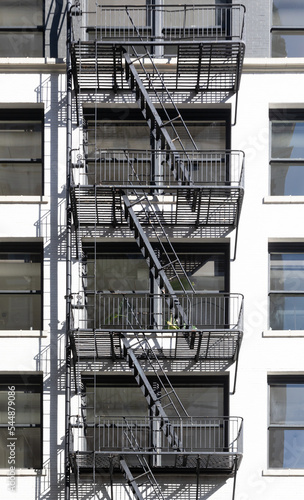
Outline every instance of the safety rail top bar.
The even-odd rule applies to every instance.
[[[183,450],[173,449],[168,443],[165,436],[160,430],[160,417],[130,416],[123,417],[115,416],[105,416],[95,415],[91,421],[86,421],[87,436],[83,433],[84,423],[81,417],[77,415],[70,418],[70,427],[74,436],[74,451],[92,451],[86,449],[90,436],[88,432],[90,428],[94,429],[95,437],[94,451],[99,453],[133,453],[155,454],[160,453],[178,454],[217,453],[242,453],[243,449],[242,433],[243,429],[243,418],[234,416],[226,417],[206,417],[202,416],[194,417],[170,417],[170,424],[183,442]],[[131,433],[136,436],[137,447],[134,449],[129,438]],[[152,448],[151,443],[151,430],[158,435]]]
[[[77,20],[81,19],[78,28],[84,33],[80,38],[87,38],[87,33],[92,34],[92,40],[108,42],[117,39],[125,43],[140,44],[147,42],[154,44],[166,43],[172,43],[185,37],[189,40],[217,40],[242,41],[244,37],[245,6],[243,4],[207,5],[191,4],[193,5],[172,4],[163,6],[150,4],[138,6],[110,6],[96,5],[96,10],[82,11],[82,16],[76,16],[76,9],[72,7],[71,11],[74,21],[74,40],[80,34],[75,28]]]
[[[188,175],[185,183],[198,186],[208,185],[215,186],[223,186],[244,187],[244,152],[240,150],[201,150],[197,151],[189,150],[173,152],[157,150],[123,149],[110,149],[98,148],[89,153],[84,157],[76,151],[72,163],[74,184],[85,185],[94,185],[98,184],[128,186],[133,185],[152,186],[163,186],[178,185],[171,167],[181,160]]]

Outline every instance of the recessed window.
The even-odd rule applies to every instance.
[[[269,295],[270,317],[270,328],[274,330],[304,330],[304,245],[286,245],[272,244],[269,246],[270,260],[270,290]]]
[[[42,375],[30,375],[25,373],[18,375],[0,375],[0,468],[8,469],[12,466],[16,468],[27,468],[40,469],[42,466]]]
[[[269,430],[269,468],[300,469],[304,468],[304,416],[303,412],[304,404],[304,376],[270,376],[268,379],[270,393]]]
[[[304,6],[302,0],[273,0],[272,23],[272,57],[304,57]]]
[[[135,244],[124,244],[123,249],[119,245],[108,245],[104,243],[97,246],[96,254],[92,245],[88,245],[84,247],[86,257],[85,286],[88,328],[107,328],[111,325],[117,328],[135,327],[141,325],[150,328],[157,324],[167,329],[170,319],[170,313],[161,296],[154,287],[154,281],[144,258]],[[216,292],[227,292],[229,288],[229,249],[228,245],[209,246],[180,244],[175,246],[179,259],[193,287],[201,295],[194,300],[190,309],[191,322],[198,327],[203,321],[205,326],[216,323],[218,327],[226,322],[227,311],[222,298],[216,296]],[[187,301],[184,290],[191,287],[182,272],[178,272],[179,279],[167,265],[166,272],[171,285],[176,292],[181,294],[181,301],[185,300],[183,307],[187,308]],[[165,266],[169,263],[164,252],[156,245],[155,250],[162,265]],[[167,250],[172,262],[175,257]],[[153,298],[153,291],[157,295]]]
[[[158,417],[154,417],[142,392],[133,379],[125,375],[112,377],[88,376],[83,378],[85,393],[85,402],[84,413],[87,425],[86,440],[86,449],[90,451],[97,450],[117,452],[136,450],[132,447],[135,440],[139,449],[144,451],[156,449],[160,452],[165,451],[163,456],[159,455],[158,465],[170,465],[170,457],[166,456],[170,449],[164,435],[160,430]],[[174,389],[174,394],[164,379],[162,386],[156,378],[150,377],[149,382],[161,397],[161,402],[167,415],[174,424],[176,433],[182,440],[184,448],[189,450],[200,449],[209,449],[220,452],[224,450],[228,442],[228,429],[224,415],[227,419],[229,412],[228,394],[229,390],[228,377],[183,377],[173,376],[170,380]],[[185,417],[177,418],[176,409],[179,408],[181,413],[181,404],[191,418]]]
[[[43,19],[44,15],[43,10],[43,0],[1,0],[0,35],[0,57],[43,57],[43,27],[44,23]]]
[[[88,166],[88,184],[125,183],[154,184],[161,179],[166,185],[172,184],[171,171],[166,164],[165,157],[153,157],[151,151],[157,150],[158,145],[151,136],[150,130],[140,111],[135,109],[129,110],[118,108],[114,110],[100,108],[97,112],[97,120],[93,117],[91,118],[89,109],[85,110],[86,121],[85,136],[85,144],[87,144]],[[189,167],[195,182],[202,182],[222,183],[229,179],[229,162],[223,152],[230,149],[230,110],[226,109],[216,110],[185,109],[181,111],[186,128],[178,121],[174,122],[174,132],[169,125],[167,129],[169,136],[173,139],[179,136],[184,148],[193,152],[193,140],[198,150],[204,151],[204,162],[192,161]],[[174,117],[169,109],[166,117],[164,112],[160,111],[161,119],[165,122]],[[176,148],[181,149],[180,141],[175,141]]]
[[[274,196],[304,196],[304,111],[288,110],[270,110],[271,140],[271,158],[270,162],[271,174],[271,183],[270,194]]]
[[[0,196],[41,196],[43,193],[43,114],[42,110],[29,109],[25,110],[6,109],[0,111]]]
[[[18,243],[0,243],[0,330],[42,330],[42,244]]]

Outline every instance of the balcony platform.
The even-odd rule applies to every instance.
[[[167,331],[169,330],[159,331],[152,330],[143,332],[141,331],[136,332],[136,337],[149,339],[149,343],[159,361],[164,360],[172,360],[181,361],[185,360],[204,361],[221,361],[225,360],[233,362],[237,356],[242,342],[243,332],[238,330],[210,331],[203,331],[199,330],[191,331],[181,330]],[[71,336],[71,341],[75,359],[92,359],[99,360],[103,359],[120,360],[126,358],[121,340],[122,337],[126,336],[130,339],[134,338],[134,333],[118,331],[111,331],[99,330],[101,331],[73,330]],[[140,348],[133,350],[138,359],[145,360],[145,353]],[[189,342],[187,338],[190,340],[191,348],[189,348]]]
[[[170,423],[166,423],[178,438],[182,446],[177,450],[171,447],[166,436],[167,428],[163,428],[159,417],[111,417],[95,416],[95,422],[87,425],[86,436],[82,435],[82,428],[79,424],[79,419],[71,419],[71,431],[73,435],[74,449],[70,454],[70,462],[74,471],[83,472],[89,472],[93,470],[102,472],[119,471],[122,457],[127,463],[129,468],[134,471],[141,469],[142,465],[141,457],[147,460],[152,471],[164,473],[197,473],[204,472],[230,475],[238,469],[242,459],[242,417],[170,417]],[[92,448],[95,438],[95,449],[84,451],[77,450],[77,445],[80,450],[83,444]],[[156,443],[151,447],[151,432],[152,432]]]
[[[156,57],[154,63],[158,70],[157,76],[152,65],[143,54],[140,65],[134,64],[146,89],[154,92],[162,90],[165,86],[170,92],[186,92],[191,91],[207,93],[217,93],[219,100],[232,95],[238,92],[244,55],[244,44],[235,42],[218,42],[190,43],[179,40],[170,51],[170,57]],[[123,54],[127,49],[121,43],[78,41],[71,46],[73,79],[76,92],[85,94],[94,92],[125,91],[130,90],[126,77],[126,66]],[[138,60],[138,56],[130,60]]]
[[[218,452],[211,453],[207,452],[188,454],[189,453],[181,454],[182,453],[169,454],[170,457],[168,461],[172,465],[155,466],[150,467],[153,473],[172,474],[192,474],[203,473],[225,475],[231,475],[235,473],[235,468],[239,469],[242,459],[242,454],[238,453]],[[106,474],[112,471],[116,473],[120,471],[120,456],[126,457],[125,453],[120,453],[115,456],[111,452],[107,457],[104,453],[92,452],[75,452],[70,454],[70,462],[73,473],[88,474],[93,472]],[[131,465],[130,468],[133,472],[141,472],[141,468]],[[153,455],[136,453],[142,455],[147,459]],[[161,455],[164,459],[165,454]]]
[[[161,187],[162,195],[149,196],[149,206],[153,205],[153,211],[143,207],[140,197],[138,204],[133,196],[133,190],[125,186],[92,186],[72,186],[71,191],[72,207],[76,227],[110,226],[114,227],[126,225],[124,202],[122,198],[124,194],[130,195],[131,201],[135,201],[133,209],[142,226],[150,226],[151,222],[157,226],[160,222],[163,226],[186,226],[216,228],[220,228],[227,234],[237,227],[243,199],[243,189],[228,186],[216,187],[212,186],[198,187],[187,186],[170,188]],[[151,186],[141,186],[140,190],[145,190],[147,194],[151,192]]]
[[[157,359],[186,360],[224,360],[235,361],[238,355],[243,335],[243,296],[239,294],[218,293],[208,294],[200,292],[188,294],[177,292],[178,301],[191,326],[180,328],[172,318],[173,311],[168,306],[169,295],[163,294],[130,293],[87,292],[86,301],[88,305],[86,321],[76,317],[77,309],[74,309],[75,323],[79,327],[72,330],[71,339],[75,359],[82,358],[110,359],[115,360],[124,359],[126,354],[123,347],[122,338],[128,338],[135,354],[138,358],[144,360],[147,356],[147,348],[152,349]],[[94,320],[90,320],[90,308],[91,298],[93,298],[97,313],[94,316]],[[153,329],[151,325],[157,321],[159,326]]]
[[[142,227],[153,225],[208,227],[217,237],[218,227],[225,234],[232,231],[238,225],[244,194],[243,182],[244,168],[244,154],[240,151],[179,151],[173,152],[151,150],[147,151],[133,150],[98,150],[93,158],[88,158],[87,163],[80,168],[74,162],[71,190],[71,198],[75,227],[115,226],[126,225],[126,216],[123,195],[127,195]]]
[[[153,91],[157,91],[165,85],[169,91],[191,91],[209,93],[219,93],[221,99],[238,91],[245,50],[244,37],[244,22],[245,10],[242,5],[221,5],[217,6],[181,5],[113,6],[104,7],[96,4],[96,11],[86,13],[86,25],[82,24],[82,16],[72,16],[74,37],[71,44],[72,67],[75,91],[87,93],[115,90],[114,91],[129,89],[124,77],[125,67],[123,53],[128,52],[131,57],[140,63],[139,73],[148,91],[153,81]],[[160,77],[155,75],[155,71],[148,67],[153,60],[159,68]],[[165,69],[161,68],[162,62],[167,62]]]

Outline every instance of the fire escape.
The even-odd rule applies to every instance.
[[[122,473],[135,499],[144,500],[147,490],[151,499],[165,498],[157,480],[158,472],[194,472],[199,485],[201,473],[236,475],[241,459],[242,418],[236,417],[193,417],[188,414],[169,379],[165,367],[167,363],[237,363],[243,333],[242,326],[243,299],[239,294],[196,291],[170,237],[175,228],[198,230],[208,238],[223,237],[237,230],[243,198],[243,154],[239,151],[203,151],[198,149],[178,108],[179,96],[199,97],[203,103],[221,102],[233,96],[237,103],[244,51],[244,7],[239,5],[207,6],[184,5],[96,7],[94,27],[89,13],[82,12],[78,3],[69,9],[71,28],[68,42],[75,99],[70,114],[81,120],[83,107],[89,101],[97,104],[101,95],[132,95],[149,127],[154,146],[147,151],[125,149],[103,150],[96,147],[93,159],[79,147],[69,149],[69,212],[74,229],[69,259],[78,265],[81,286],[67,295],[68,327],[68,360],[72,359],[71,365],[76,392],[82,393],[80,371],[106,360],[127,364],[147,403],[150,416],[135,418],[94,416],[94,422],[89,422],[85,402],[77,415],[68,415],[69,466],[74,474],[77,492],[82,473],[107,471],[112,485],[116,474]],[[88,269],[96,269],[96,253],[89,264],[83,257],[82,240],[89,237],[95,242],[106,228],[133,237],[153,279],[153,293],[88,290]],[[93,446],[88,446],[87,433],[90,426],[94,429]],[[191,146],[186,148],[181,137],[186,137]]]

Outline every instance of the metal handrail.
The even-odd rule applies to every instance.
[[[181,330],[184,326],[175,324],[173,311],[169,308],[166,293],[155,294],[136,291],[132,292],[116,291],[115,293],[102,291],[86,290],[81,304],[86,303],[87,315],[85,322],[89,324],[94,319],[89,317],[91,308],[96,312],[94,328],[101,329],[121,330],[140,329],[149,330],[154,328],[158,330]],[[189,320],[188,329],[215,331],[238,330],[243,332],[243,295],[235,293],[202,292],[198,290],[195,294],[176,291],[176,294]],[[136,317],[129,312],[136,311]]]
[[[71,428],[73,435],[73,451],[90,451],[94,448],[95,452],[107,454],[112,453],[121,453],[128,454],[141,453],[146,455],[167,454],[208,454],[212,453],[221,454],[242,453],[242,440],[243,418],[232,416],[228,417],[224,416],[208,417],[201,416],[195,417],[170,417],[170,423],[173,427],[174,431],[183,443],[183,449],[177,451],[170,446],[163,431],[159,417],[137,416],[104,416],[96,415],[91,421],[86,421],[86,436],[84,432],[84,426],[78,417],[71,417]],[[133,449],[134,436],[136,437],[137,447]],[[128,439],[132,432],[132,440]]]
[[[76,167],[73,170],[76,184],[85,185],[99,185],[142,186],[160,186],[164,188],[171,186],[178,187],[179,185],[170,166],[175,165],[176,159],[173,153],[166,151],[132,149],[128,150],[118,149],[96,149],[94,153],[89,154],[86,160],[86,164],[82,164],[82,168],[78,168],[77,160],[72,164]],[[178,159],[182,161],[192,185],[197,186],[206,186],[243,187],[244,181],[244,152],[239,150],[202,150],[198,151],[187,150],[178,152]]]
[[[171,43],[177,40],[181,41],[186,38],[186,41],[197,40],[243,40],[244,32],[245,7],[241,4],[209,5],[172,5],[163,6],[155,5],[129,6],[107,6],[97,5],[95,11],[84,12],[88,18],[83,30],[94,32],[94,40],[105,41],[119,39],[125,43],[129,42],[133,44],[148,41],[152,43]]]

